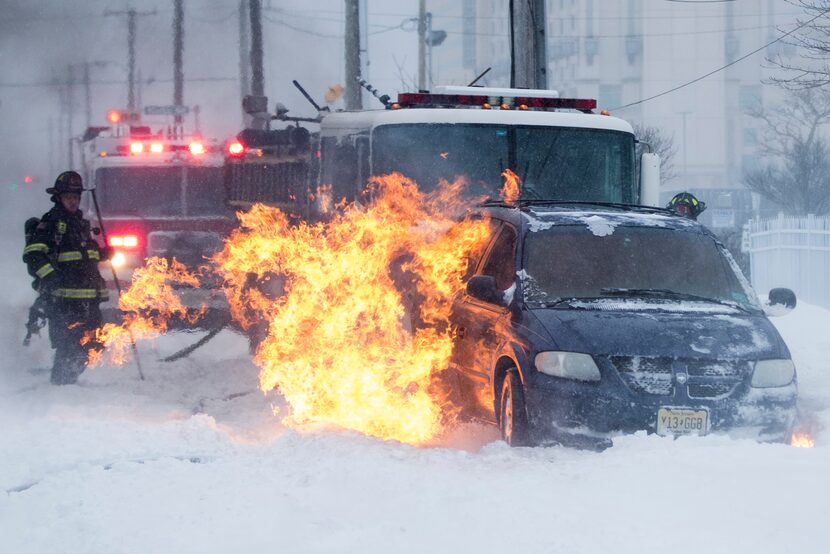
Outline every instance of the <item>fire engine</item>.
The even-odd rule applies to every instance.
[[[312,193],[319,186],[331,187],[333,201],[358,199],[369,177],[397,171],[415,180],[423,191],[433,190],[441,179],[451,181],[460,176],[469,179],[471,195],[497,198],[504,169],[512,169],[522,180],[522,199],[605,202],[657,206],[659,201],[659,156],[646,152],[636,161],[636,138],[630,124],[603,111],[595,114],[597,104],[595,99],[561,98],[556,91],[546,90],[449,86],[436,87],[432,92],[400,93],[396,102],[362,82],[386,109],[325,112],[295,83],[320,113],[317,119],[303,120],[320,122],[319,143],[288,156],[285,149],[269,151],[247,144],[241,133],[230,147],[230,155],[265,158],[272,175],[261,182],[237,178],[230,181],[247,184],[249,194],[242,194],[242,185],[230,185],[231,201],[247,198],[279,205],[273,195],[290,180],[294,197],[306,185],[305,174],[311,172],[307,182]],[[305,216],[314,216],[315,204],[305,205]],[[278,110],[273,119],[292,120]],[[241,166],[232,169],[241,175]],[[292,172],[303,176],[291,179]]]
[[[135,115],[112,110],[108,115],[110,125],[89,128],[81,140],[83,168],[86,185],[95,189],[103,221],[109,245],[115,249],[112,263],[120,279],[129,282],[133,269],[142,266],[147,257],[174,258],[192,268],[203,265],[205,258],[222,249],[223,239],[234,226],[233,214],[226,205],[223,178],[223,155],[221,145],[196,135],[185,135],[180,125],[154,130],[150,126],[141,124]],[[97,215],[90,195],[84,195],[82,207],[94,222]]]
[[[640,182],[636,182],[635,137],[630,124],[605,112],[595,113],[596,99],[560,98],[556,91],[544,90],[445,86],[435,88],[432,92],[400,93],[395,103],[386,96],[378,97],[387,109],[337,112],[325,115],[321,121],[319,182],[332,185],[335,198],[354,198],[361,190],[369,176],[397,171],[415,180],[423,191],[432,190],[442,178],[451,181],[462,175],[470,181],[470,193],[497,198],[503,170],[510,169],[520,176],[522,198],[567,201],[583,201],[657,205],[659,185],[659,156],[646,152],[641,159]]]
[[[300,126],[290,126],[284,129],[263,130],[245,129],[227,144],[224,177],[229,206],[244,210],[259,202],[277,207],[292,218],[308,220],[314,197],[309,194],[316,176],[316,164],[311,152],[316,152],[317,135]]]

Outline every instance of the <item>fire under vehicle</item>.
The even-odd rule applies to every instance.
[[[89,128],[81,140],[84,176],[87,186],[95,188],[109,245],[115,249],[112,263],[121,281],[129,282],[134,269],[142,266],[148,257],[174,258],[192,270],[205,263],[205,259],[221,249],[224,238],[234,226],[233,214],[226,205],[223,181],[223,156],[219,145],[195,135],[185,135],[180,126],[153,131],[150,126],[139,124],[132,118],[122,117],[119,112],[110,112],[107,117],[113,125]],[[183,295],[186,303],[196,306],[205,303],[205,296],[215,296],[217,300],[207,303],[211,309],[224,302],[220,291],[212,283],[204,282],[200,288]],[[84,194],[82,209],[94,220],[96,215],[91,196]]]

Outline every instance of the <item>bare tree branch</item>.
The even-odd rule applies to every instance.
[[[786,212],[799,215],[809,214],[822,215],[830,211],[830,147],[822,132],[824,126],[830,122],[830,91],[814,88],[809,88],[791,92],[784,103],[768,111],[757,110],[750,114],[765,122],[765,129],[759,147],[759,152],[767,162],[762,168],[746,171],[744,177],[746,186],[780,206]]]
[[[771,78],[771,82],[793,90],[816,88],[830,84],[830,11],[830,0],[787,0],[790,4],[802,9],[805,15],[795,23],[801,28],[781,41],[784,52],[783,56],[780,49],[777,54],[767,58],[768,62],[782,71],[783,75]],[[791,60],[796,54],[798,58]],[[783,33],[784,29],[778,29]]]
[[[660,169],[661,181],[667,182],[673,179],[677,176],[674,166],[674,159],[676,155],[676,149],[673,136],[668,136],[659,128],[636,123],[633,126],[635,136],[640,143],[646,143],[651,147],[651,151],[660,156]],[[637,151],[637,156],[638,160],[644,150],[639,143]],[[637,178],[639,179],[639,164]]]

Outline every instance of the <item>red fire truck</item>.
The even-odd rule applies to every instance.
[[[207,257],[222,249],[224,238],[234,226],[234,217],[226,202],[223,180],[224,149],[214,141],[209,141],[197,135],[188,135],[173,126],[157,129],[137,122],[135,116],[115,111],[107,114],[111,125],[89,128],[81,139],[83,167],[86,186],[95,188],[103,222],[108,242],[115,250],[112,263],[120,279],[128,283],[134,269],[143,265],[145,259],[151,257],[175,258],[192,269],[202,265]],[[96,215],[91,196],[85,194],[82,207],[95,226]]]

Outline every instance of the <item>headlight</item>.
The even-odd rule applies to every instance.
[[[793,362],[789,359],[770,359],[756,361],[751,383],[751,387],[761,388],[780,387],[788,385],[793,381],[795,374],[795,370]]]
[[[535,362],[536,368],[541,372],[552,376],[583,381],[600,381],[600,375],[599,369],[590,355],[581,353],[550,351],[552,352],[542,352],[536,355]]]

